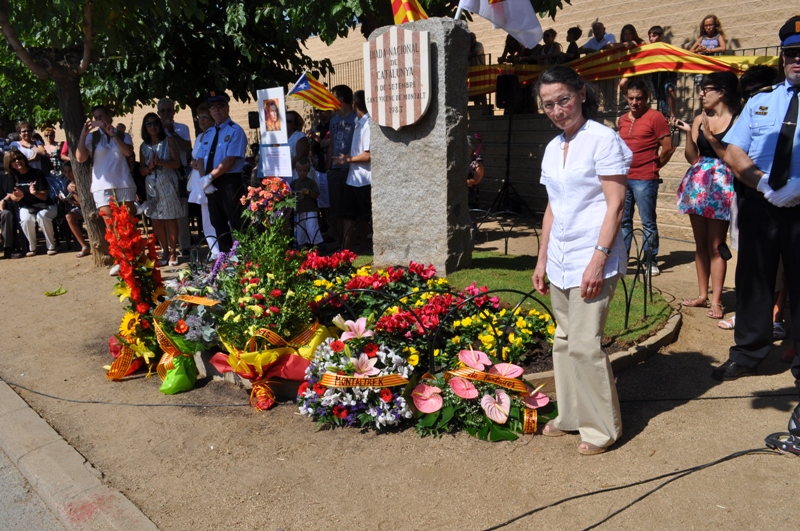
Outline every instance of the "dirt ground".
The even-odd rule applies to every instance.
[[[246,404],[247,393],[222,382],[200,382],[194,391],[176,396],[160,395],[158,376],[115,383],[106,380],[102,366],[109,363],[106,341],[119,325],[123,307],[110,293],[115,279],[70,253],[11,261],[0,261],[2,328],[0,347],[0,375],[4,380],[63,398],[109,402],[113,404],[83,404],[49,398],[15,388],[27,402],[102,473],[105,481],[122,492],[163,530],[438,529],[485,529],[567,497],[624,484],[710,462],[737,451],[762,447],[766,434],[785,430],[788,417],[797,400],[788,366],[777,360],[785,345],[763,364],[759,375],[717,386],[709,377],[711,368],[726,358],[733,333],[720,330],[700,309],[687,309],[678,341],[640,365],[617,374],[625,434],[612,450],[600,456],[578,456],[578,436],[555,438],[528,436],[515,442],[490,444],[465,435],[420,439],[413,430],[379,435],[354,429],[320,430],[289,403],[267,412],[227,404]],[[800,459],[761,453],[734,459],[675,481],[601,525],[600,529],[797,529],[796,479],[800,470]],[[581,529],[596,523],[648,491],[655,483],[576,499],[520,519],[503,529]],[[696,295],[692,246],[665,239],[662,243],[663,273],[654,282],[670,300]],[[529,238],[511,243],[512,253],[535,253],[535,242]],[[730,309],[733,305],[732,265],[723,301]],[[42,294],[61,285],[69,292],[49,299]],[[155,407],[186,403],[202,404],[207,407]]]

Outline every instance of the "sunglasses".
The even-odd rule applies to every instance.
[[[17,157],[13,158],[11,158],[10,161],[13,165],[13,163],[22,162],[26,159],[18,157]]]
[[[209,105],[209,109],[212,110],[225,108],[228,105],[226,104],[223,103],[219,104],[213,104]]]
[[[25,130],[20,130],[20,134],[22,134],[31,133],[32,131],[28,129],[23,129]]]
[[[198,120],[203,119],[210,119],[212,118],[208,115],[198,115],[197,118]]]
[[[144,123],[146,127],[157,126],[161,126],[161,122],[151,121],[149,121]]]
[[[792,59],[796,59],[800,57],[800,47],[795,47],[797,48],[791,48],[782,50],[782,52],[785,58]]]

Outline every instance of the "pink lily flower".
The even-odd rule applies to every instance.
[[[375,375],[379,373],[379,369],[374,367],[379,358],[370,358],[363,352],[358,359],[354,358],[350,358],[350,360],[354,365],[356,377],[366,377]]]
[[[485,367],[492,364],[492,362],[484,352],[472,350],[461,350],[458,355],[459,360],[468,366],[474,369],[484,371]]]
[[[536,409],[544,406],[549,403],[550,399],[546,394],[536,391],[523,397],[523,401],[528,408],[532,409]]]
[[[469,380],[459,377],[452,377],[448,383],[453,392],[459,397],[463,399],[473,399],[477,397],[479,393],[474,385]]]
[[[489,395],[484,395],[481,401],[481,406],[488,417],[497,424],[503,424],[507,422],[511,404],[511,400],[508,394],[498,388],[495,392],[495,399]]]
[[[372,331],[366,329],[367,321],[366,317],[363,317],[356,320],[355,322],[350,320],[345,321],[345,325],[347,326],[347,331],[342,334],[340,339],[343,341],[356,338],[371,337],[374,335]]]
[[[412,392],[412,398],[415,406],[420,412],[428,414],[438,411],[443,407],[443,399],[441,395],[442,391],[440,388],[420,383]]]
[[[504,377],[512,378],[516,378],[524,373],[524,369],[516,365],[508,363],[502,363],[494,365],[487,371],[491,374],[497,374]]]

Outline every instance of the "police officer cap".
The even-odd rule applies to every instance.
[[[228,103],[230,100],[229,96],[225,92],[215,91],[210,91],[207,95],[206,102],[210,104],[213,103],[217,103],[221,102]]]
[[[792,47],[800,47],[800,16],[796,16],[791,18],[783,25],[779,31],[779,37],[781,41],[781,47],[785,48]]]

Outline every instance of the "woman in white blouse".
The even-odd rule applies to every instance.
[[[571,67],[555,66],[541,76],[537,85],[541,105],[548,117],[563,133],[549,143],[543,156],[541,181],[546,187],[548,196],[537,263],[532,279],[535,289],[543,295],[549,293],[557,323],[553,349],[553,359],[559,416],[544,427],[543,435],[560,437],[570,431],[578,431],[581,437],[578,452],[585,455],[602,453],[621,436],[622,428],[618,399],[610,363],[600,345],[609,307],[619,275],[625,272],[627,258],[620,229],[625,197],[627,174],[632,157],[630,150],[613,130],[594,121],[599,106],[597,89],[585,83]],[[553,288],[548,287],[545,274]]]

